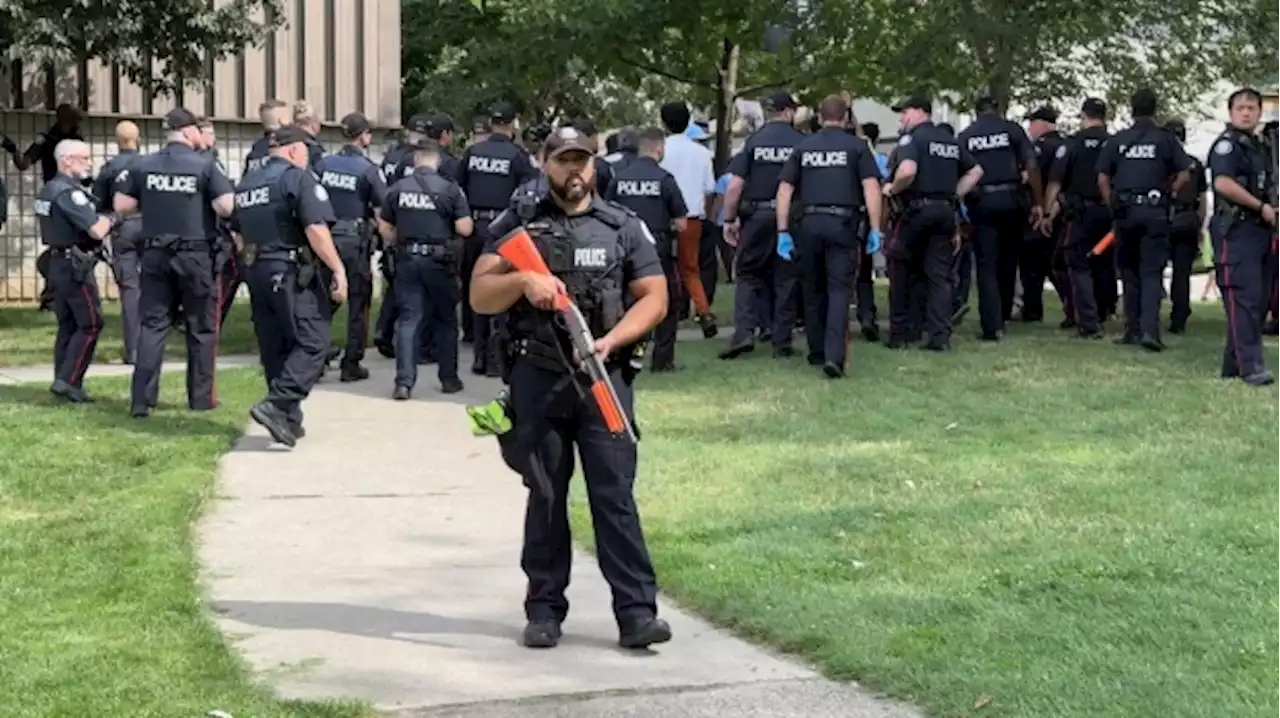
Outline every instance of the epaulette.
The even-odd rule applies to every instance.
[[[619,229],[625,225],[630,218],[638,218],[638,215],[632,210],[623,205],[611,200],[602,200],[596,207],[596,213],[599,218],[614,229]]]

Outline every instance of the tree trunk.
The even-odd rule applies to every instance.
[[[1010,106],[1013,77],[1013,69],[1015,61],[1013,50],[1010,43],[1001,40],[996,42],[992,48],[993,62],[988,77],[988,92],[994,99],[997,105],[997,111],[1002,116],[1007,115]]]
[[[718,83],[715,104],[716,135],[713,166],[717,177],[725,171],[729,162],[732,143],[733,102],[736,95],[736,84],[738,71],[740,47],[726,38],[723,44],[723,51],[718,73]]]

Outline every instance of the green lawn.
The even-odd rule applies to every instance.
[[[1012,325],[1010,339],[998,346],[976,342],[973,320],[958,328],[955,353],[946,355],[853,344],[851,378],[831,383],[799,359],[777,362],[762,351],[730,364],[714,358],[724,341],[681,343],[677,354],[688,370],[674,375],[641,375],[638,401],[643,438],[638,498],[662,586],[683,604],[747,635],[816,661],[827,672],[918,703],[934,716],[1249,718],[1277,713],[1277,391],[1217,380],[1224,329],[1220,305],[1196,305],[1188,338],[1169,337],[1170,350],[1158,356],[1105,342],[1082,343],[1049,326]],[[591,536],[581,501],[575,509],[576,536]],[[1268,342],[1268,360],[1275,369],[1275,344]]]
[[[264,388],[256,371],[220,373],[220,410],[200,415],[174,408],[184,405],[181,373],[164,378],[161,409],[146,423],[127,419],[127,379],[89,379],[86,387],[100,399],[94,405],[74,406],[55,403],[42,384],[0,386],[0,620],[0,714],[16,718],[79,717],[199,717],[216,708],[242,718],[335,718],[361,715],[358,706],[280,703],[249,682],[243,665],[224,644],[199,597],[190,528],[212,488],[216,460],[244,430],[248,407]]]
[[[57,329],[56,318],[52,312],[40,312],[33,306],[0,306],[0,366],[25,366],[52,363],[53,344]],[[224,355],[256,354],[257,348],[247,297],[239,297],[225,323],[220,340],[220,353]],[[95,364],[120,364],[123,352],[123,340],[118,301],[103,302],[103,328],[95,353]],[[186,359],[185,337],[177,332],[171,332],[166,347],[167,356],[172,359]],[[334,341],[341,346],[345,337],[346,311],[343,307],[335,318],[333,332]],[[378,303],[376,298],[371,311],[370,337],[377,317]]]

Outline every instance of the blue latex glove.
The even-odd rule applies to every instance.
[[[792,236],[789,232],[780,232],[777,238],[777,252],[778,256],[785,260],[790,261],[792,258],[794,250],[794,240]]]
[[[966,222],[970,222],[968,214],[967,206],[961,203],[958,211],[960,219]]]
[[[873,229],[869,231],[866,243],[866,254],[873,254],[877,252],[881,249],[881,231]]]

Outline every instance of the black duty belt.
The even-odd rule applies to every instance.
[[[451,253],[447,245],[438,243],[412,242],[408,242],[400,245],[400,249],[406,254],[433,259],[446,259],[450,257]]]
[[[1005,192],[1014,191],[1020,189],[1022,185],[1019,183],[1001,183],[997,184],[979,185],[978,190],[985,194],[1000,192]]]
[[[298,249],[271,248],[258,250],[254,255],[255,261],[270,260],[298,262]]]
[[[907,197],[904,202],[907,207],[934,206],[939,206],[943,205],[950,206],[954,206],[955,200],[949,197],[925,196]]]
[[[1101,197],[1097,197],[1074,194],[1070,194],[1065,197],[1065,201],[1070,204],[1077,205],[1082,207],[1099,206],[1103,204]]]
[[[1122,191],[1116,193],[1117,200],[1121,203],[1128,206],[1143,206],[1160,207],[1168,204],[1169,199],[1165,194],[1158,190],[1152,190],[1147,192],[1128,192]]]
[[[858,209],[844,206],[828,205],[807,205],[802,208],[802,215],[823,215],[848,218],[858,214]]]
[[[50,247],[48,251],[50,257],[72,258],[76,251],[87,253],[91,252],[93,250],[81,249],[73,247]]]
[[[147,238],[140,240],[144,249],[163,249],[171,251],[209,251],[214,241],[208,238],[189,238],[158,237],[154,238]]]
[[[776,210],[777,204],[776,199],[761,200],[745,201],[741,203],[741,213],[750,213],[765,210]]]
[[[497,209],[473,209],[471,214],[474,219],[481,219],[490,221],[494,219],[503,212],[503,210]]]
[[[367,225],[366,220],[362,219],[343,219],[338,221],[333,225],[331,233],[334,235],[361,235],[364,231]]]

